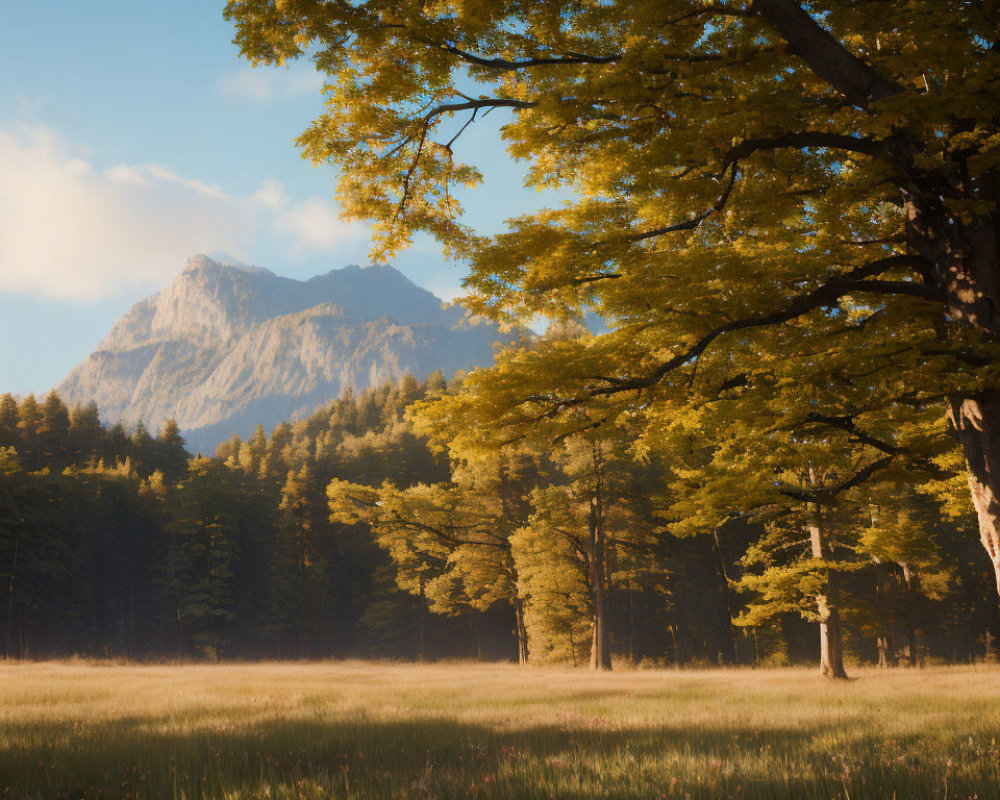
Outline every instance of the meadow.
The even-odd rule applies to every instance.
[[[853,681],[832,683],[821,680],[810,670],[619,671],[605,675],[570,669],[471,664],[421,666],[362,663],[147,666],[64,662],[0,664],[0,798],[421,798],[852,798],[1000,798],[1000,670],[992,667],[935,667],[922,670],[854,670]]]

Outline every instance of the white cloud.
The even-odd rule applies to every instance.
[[[286,201],[274,209],[277,213],[274,222],[274,232],[287,236],[293,242],[296,253],[311,251],[330,253],[336,252],[345,243],[359,243],[370,239],[370,233],[364,226],[342,220],[338,208],[322,198],[314,196],[302,201],[291,203]]]
[[[23,128],[13,131],[0,131],[0,282],[0,289],[33,293],[69,300],[92,300],[135,287],[159,286],[175,275],[190,254],[220,248],[237,251],[250,240],[254,224],[251,202],[236,202],[217,187],[184,178],[163,167],[120,165],[99,173],[88,162],[75,156],[58,136],[43,128]]]
[[[257,102],[268,102],[295,97],[306,94],[319,95],[324,82],[323,76],[308,64],[299,63],[289,67],[247,67],[223,75],[216,81],[216,89],[220,94],[234,99]]]
[[[145,171],[153,178],[163,181],[175,183],[193,190],[205,196],[225,200],[231,199],[218,185],[205,183],[196,179],[184,178],[169,168],[155,164],[150,164],[145,166]]]
[[[345,249],[357,250],[370,236],[365,227],[340,220],[336,205],[317,197],[295,202],[279,181],[268,180],[251,196],[234,196],[216,185],[182,175],[160,164],[133,165],[121,164],[99,171],[50,129],[21,127],[0,132],[0,291],[26,292],[64,300],[87,301],[143,289],[159,288],[175,277],[191,254],[223,250],[248,261],[257,237],[270,238],[278,250],[296,257],[312,254],[334,254]]]
[[[288,198],[284,188],[280,181],[270,179],[263,182],[260,189],[251,197],[268,209],[275,210],[282,208],[288,203]]]

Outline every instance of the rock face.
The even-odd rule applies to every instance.
[[[140,302],[116,322],[96,351],[74,369],[56,390],[69,402],[97,401],[103,420],[133,425],[141,421],[154,431],[170,418],[175,418],[184,432],[190,449],[208,452],[235,432],[247,436],[259,422],[268,427],[302,414],[342,394],[348,386],[358,391],[411,373],[421,379],[439,368],[448,376],[458,370],[491,364],[494,343],[502,338],[495,325],[468,319],[464,309],[447,305],[391,267],[347,267],[304,281],[280,277],[265,269],[221,263],[196,255],[168,288]]]

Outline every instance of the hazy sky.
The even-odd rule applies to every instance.
[[[303,160],[292,141],[321,110],[320,77],[307,62],[285,69],[253,69],[238,57],[230,25],[222,19],[223,0],[30,0],[0,0],[0,195],[0,392],[45,392],[101,341],[114,319],[141,298],[169,282],[192,253],[222,251],[281,274],[302,278],[350,263],[365,263],[370,241],[365,226],[341,222],[333,194],[335,171]],[[471,131],[465,142],[486,174],[486,185],[463,198],[473,225],[496,231],[505,219],[540,204],[538,194],[522,189],[524,169],[504,157],[497,129],[504,119],[497,113]],[[423,239],[394,264],[414,281],[447,298],[457,293],[464,270],[444,261],[436,244]]]

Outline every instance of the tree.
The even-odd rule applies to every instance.
[[[786,380],[798,370],[811,371],[812,352],[786,348],[783,376],[773,380],[757,377],[752,407],[744,401],[745,385],[735,386],[667,418],[660,409],[648,411],[656,423],[648,425],[639,447],[657,451],[674,465],[676,498],[670,510],[676,534],[695,534],[719,528],[727,519],[740,518],[765,527],[762,537],[752,544],[742,562],[747,571],[737,585],[755,595],[738,624],[755,626],[781,613],[796,612],[820,625],[820,674],[835,678],[846,677],[843,661],[843,626],[842,585],[845,575],[857,569],[879,544],[872,541],[866,554],[858,541],[865,529],[871,534],[873,526],[868,523],[875,498],[887,517],[896,510],[899,485],[909,481],[915,484],[943,474],[934,459],[951,450],[951,442],[941,434],[941,414],[901,404],[879,409],[879,414],[865,413],[866,387],[840,386],[839,372],[823,383]],[[888,536],[883,554],[893,547]],[[884,489],[888,484],[897,489],[896,495]],[[716,367],[710,360],[701,369]]]
[[[225,465],[202,458],[191,461],[186,479],[182,482],[172,503],[171,520],[167,525],[168,550],[163,568],[165,586],[174,599],[179,651],[184,649],[190,640],[201,654],[213,659],[219,658],[229,643],[228,630],[236,618],[236,572],[241,553],[241,510],[244,506],[232,473]]]
[[[154,462],[155,466],[167,480],[173,483],[185,476],[190,455],[185,448],[185,443],[175,419],[168,419],[156,439],[155,445],[152,449],[155,455]]]
[[[17,448],[20,443],[18,424],[20,420],[17,402],[10,393],[6,393],[0,397],[0,447],[7,448]]]
[[[100,421],[98,408],[95,402],[91,402],[85,405],[75,405],[70,412],[70,447],[75,464],[82,464],[88,460],[99,457],[100,449],[104,433]]]
[[[58,471],[67,464],[70,447],[70,412],[55,391],[51,391],[43,402],[41,410],[41,420],[38,429],[39,442],[45,463]]]
[[[327,491],[332,520],[344,524],[364,522],[371,526],[379,545],[387,552],[396,568],[396,585],[419,599],[419,624],[418,661],[426,655],[426,612],[453,615],[469,609],[482,612],[499,603],[510,603],[514,609],[519,658],[523,664],[528,654],[516,575],[509,540],[518,522],[505,516],[502,470],[498,469],[499,480],[474,481],[466,472],[462,483],[418,484],[402,490],[387,481],[378,490],[338,480],[331,481]]]
[[[274,555],[271,567],[270,590],[271,630],[281,638],[291,638],[293,651],[300,657],[314,656],[330,628],[331,609],[327,607],[329,577],[330,535],[326,505],[323,501],[322,487],[316,487],[309,466],[305,464],[300,470],[289,472],[281,493],[279,521],[274,544]]]
[[[505,319],[591,307],[611,322],[613,331],[595,345],[576,341],[581,363],[565,367],[541,350],[530,357],[545,381],[509,397],[514,416],[544,416],[583,404],[679,401],[781,370],[783,333],[824,342],[808,380],[821,381],[829,354],[865,354],[850,373],[870,388],[870,409],[895,402],[944,403],[961,441],[982,539],[1000,584],[1000,476],[988,467],[1000,457],[998,198],[1000,175],[1000,27],[992,2],[921,0],[889,9],[881,2],[762,0],[581,3],[537,2],[315,4],[306,0],[229,0],[226,10],[243,53],[254,61],[279,62],[308,53],[325,74],[328,108],[298,140],[308,156],[340,166],[340,195],[348,215],[375,220],[379,254],[393,253],[417,231],[427,231],[472,263],[473,307]],[[511,113],[503,132],[512,156],[531,160],[529,182],[538,187],[571,186],[576,196],[562,207],[515,219],[499,237],[481,238],[464,226],[452,188],[480,180],[476,167],[458,161],[462,132],[489,110]],[[707,386],[698,365],[723,350],[730,358],[722,383]]]
[[[42,411],[33,393],[29,395],[20,402],[18,427],[20,443],[18,451],[26,470],[36,470],[41,468],[43,464],[43,457],[39,440],[39,429],[42,423]]]

